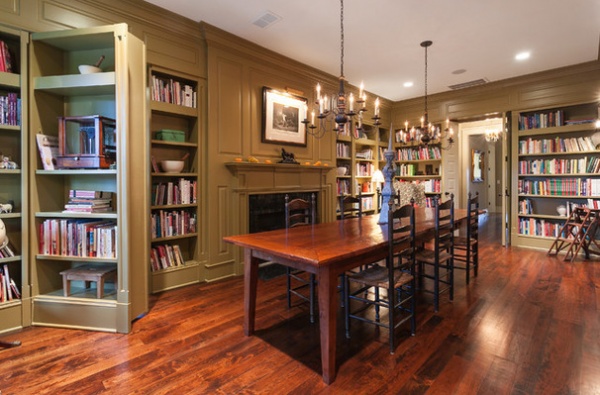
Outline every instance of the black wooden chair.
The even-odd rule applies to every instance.
[[[344,195],[346,196],[340,196],[339,199],[340,219],[349,218],[353,218],[362,217],[362,195],[360,190],[358,196]]]
[[[301,270],[286,267],[287,283],[287,297],[288,307],[292,307],[292,296],[295,296],[301,300],[309,303],[310,315],[310,322],[314,324],[315,316],[315,292],[316,280],[314,274],[309,274]],[[310,225],[316,223],[315,196],[313,193],[310,201],[304,199],[298,198],[290,200],[289,195],[285,195],[285,225],[287,229],[299,226]]]
[[[449,299],[453,301],[454,287],[454,197],[452,193],[449,199],[441,204],[438,196],[434,200],[435,212],[434,219],[435,223],[434,230],[434,237],[431,243],[426,247],[417,251],[416,258],[419,280],[419,288],[421,292],[433,293],[434,310],[437,312],[439,308],[440,293],[449,291]],[[429,288],[424,284],[425,280],[431,280],[433,283],[433,289]]]
[[[466,284],[469,284],[471,269],[473,269],[473,276],[477,278],[478,272],[478,241],[479,219],[479,194],[477,193],[473,197],[470,192],[468,195],[466,224],[465,234],[455,238],[454,243],[454,268],[457,269],[465,270],[466,274]]]
[[[346,337],[350,339],[350,323],[352,319],[387,328],[389,332],[389,339],[390,353],[393,354],[395,349],[396,329],[409,320],[413,336],[416,330],[415,259],[415,217],[414,206],[410,204],[401,206],[394,205],[392,198],[389,203],[387,232],[388,242],[388,254],[384,264],[377,264],[371,265],[356,273],[346,273],[345,314]],[[380,308],[387,308],[388,316],[387,320],[381,320]],[[358,302],[358,307],[354,308]]]

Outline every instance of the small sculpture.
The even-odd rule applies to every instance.
[[[11,213],[13,208],[13,205],[9,203],[5,204],[0,204],[0,213]]]
[[[288,152],[283,148],[281,149],[282,153],[281,152],[282,160],[278,163],[287,163],[294,164],[298,164],[300,163],[296,161],[295,158],[294,154],[292,152]]]

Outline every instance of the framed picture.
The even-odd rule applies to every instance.
[[[307,99],[299,96],[281,92],[267,87],[263,87],[263,113],[262,136],[262,142],[267,143],[303,146],[307,146],[307,134],[302,121],[306,119],[307,115]]]
[[[471,178],[472,182],[484,182],[484,154],[481,150],[472,149],[472,176]]]

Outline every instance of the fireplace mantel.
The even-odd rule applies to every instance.
[[[325,183],[324,178],[334,167],[326,166],[295,164],[272,163],[236,162],[227,162],[225,164],[228,168],[237,178],[237,185],[233,187],[235,192],[245,192],[254,193],[271,192],[275,193],[280,191],[307,190],[313,189],[321,190]]]

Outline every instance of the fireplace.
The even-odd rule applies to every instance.
[[[310,201],[313,192],[315,196],[315,206],[317,205],[318,199],[318,191],[310,192],[273,193],[265,194],[253,194],[249,195],[249,211],[248,215],[249,227],[249,233],[253,233],[284,228],[285,226],[285,196],[288,195],[290,200],[298,198],[304,199]],[[316,212],[318,212],[318,207],[315,207]]]

